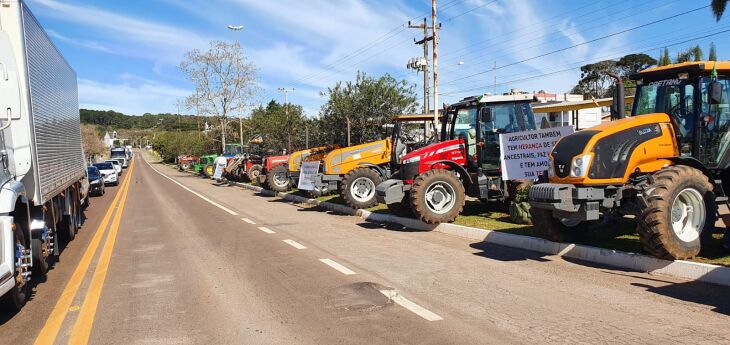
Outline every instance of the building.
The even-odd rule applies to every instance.
[[[577,130],[592,127],[601,124],[603,118],[605,114],[610,113],[610,109],[596,101],[588,100],[584,100],[583,95],[564,93],[549,93],[542,90],[534,94],[536,101],[533,105],[533,110],[538,127],[543,127],[539,124],[548,123],[552,127],[572,126]]]

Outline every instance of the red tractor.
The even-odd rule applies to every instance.
[[[195,164],[199,164],[200,160],[201,159],[197,156],[189,155],[183,155],[178,157],[178,167],[180,171],[183,171],[191,169]]]
[[[519,182],[503,181],[501,176],[499,134],[537,129],[530,104],[534,98],[532,94],[509,94],[493,96],[488,95],[466,98],[448,107],[442,121],[442,141],[420,148],[399,158],[399,170],[389,179],[378,185],[376,189],[378,201],[386,204],[392,213],[403,216],[411,213],[424,222],[431,224],[454,221],[463,209],[466,195],[485,201],[508,202],[518,188]]]
[[[256,181],[262,170],[262,166],[263,160],[261,156],[254,154],[244,153],[234,157],[228,158],[228,163],[225,169],[226,177],[231,180],[238,181],[242,181],[247,179],[250,181]]]
[[[286,168],[283,166],[288,162],[290,155],[281,155],[279,156],[269,156],[264,158],[262,164],[262,169],[256,180],[258,184],[272,190],[271,185],[284,185],[289,186],[289,181]],[[283,168],[274,169],[279,166],[282,166]]]

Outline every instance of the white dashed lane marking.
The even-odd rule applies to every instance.
[[[276,233],[272,230],[266,227],[258,227],[258,229],[268,234],[274,234]]]
[[[240,219],[249,224],[256,224],[255,222],[250,219],[246,218],[242,218]]]
[[[431,321],[438,321],[443,319],[442,317],[426,309],[402,296],[398,294],[396,290],[380,290],[381,293],[399,305],[421,317],[426,320]]]
[[[282,241],[288,244],[297,249],[306,249],[307,247],[293,240],[289,239],[286,239]]]
[[[321,262],[346,275],[352,275],[356,274],[355,272],[340,264],[330,259],[320,259]]]

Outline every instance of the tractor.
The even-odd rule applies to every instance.
[[[642,247],[648,253],[663,259],[684,259],[696,256],[712,239],[718,212],[718,203],[728,203],[725,191],[730,185],[730,62],[701,61],[675,64],[647,69],[629,77],[637,83],[631,117],[623,118],[623,102],[615,102],[617,120],[566,136],[559,140],[550,154],[551,166],[546,173],[548,181],[534,185],[528,190],[533,222],[541,225],[536,229],[549,240],[568,241],[583,233],[586,227],[601,221],[612,221],[618,217],[633,216]],[[623,92],[622,84],[618,83],[615,99],[620,99]]]
[[[181,171],[185,171],[190,169],[192,168],[197,164],[199,164],[200,158],[196,156],[192,155],[181,155],[177,160],[178,165],[178,169]]]
[[[214,165],[214,161],[217,156],[216,154],[207,154],[201,156],[198,162],[193,167],[194,171],[204,176],[209,177],[213,175],[215,169]]]
[[[307,157],[312,156],[319,159],[332,150],[339,148],[339,145],[330,145],[297,151],[288,156],[286,163],[277,165],[272,165],[271,169],[267,171],[262,183],[267,189],[278,192],[284,192],[288,191],[297,184],[301,165]],[[262,181],[261,177],[258,181]]]
[[[378,185],[376,189],[378,201],[387,205],[391,212],[397,215],[413,214],[416,218],[430,224],[453,222],[463,209],[466,195],[488,202],[509,203],[523,181],[504,181],[501,176],[499,134],[532,130],[536,129],[534,117],[530,104],[534,99],[533,94],[514,93],[510,94],[468,97],[446,108],[442,123],[442,141],[420,148],[401,157],[398,172],[391,178]]]
[[[333,150],[323,157],[319,173],[313,177],[313,189],[309,192],[310,198],[328,194],[334,191],[339,191],[347,205],[356,209],[362,209],[371,207],[377,204],[375,193],[376,186],[384,180],[391,176],[391,161],[393,157],[399,157],[430,142],[428,125],[431,123],[431,131],[435,132],[435,125],[432,115],[398,115],[393,117],[391,124],[384,126],[392,129],[390,137],[380,140]]]
[[[250,181],[256,181],[262,170],[263,157],[259,155],[248,153],[244,153],[228,159],[228,164],[224,171],[227,179],[235,181],[242,181],[247,178]]]
[[[267,189],[275,191],[276,185],[288,186],[289,182],[287,176],[287,171],[286,167],[282,168],[274,169],[278,166],[285,166],[289,160],[290,155],[282,155],[278,156],[268,156],[263,159],[262,168],[256,179],[256,182]]]

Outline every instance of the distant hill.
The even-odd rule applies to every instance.
[[[150,129],[154,128],[162,130],[196,130],[203,127],[205,121],[215,121],[211,117],[188,115],[162,114],[146,114],[139,116],[128,115],[110,110],[105,111],[85,109],[80,109],[81,124],[90,124],[112,129]]]

